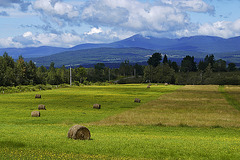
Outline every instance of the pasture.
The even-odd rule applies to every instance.
[[[27,92],[6,94],[0,94],[0,159],[240,159],[240,117],[239,104],[240,86],[195,86],[153,85],[148,89],[147,85],[139,84],[127,85],[87,86],[62,88],[44,91]],[[67,132],[74,124],[80,124],[85,126],[91,131],[91,140],[81,141],[67,138]],[[41,117],[31,117],[31,112],[37,110],[39,104],[44,104],[47,110],[40,110]],[[95,103],[101,104],[101,109],[92,109]],[[38,100],[34,98],[36,94],[41,94],[42,98]],[[141,99],[141,103],[134,103],[135,98]]]

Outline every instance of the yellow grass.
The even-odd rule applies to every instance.
[[[223,96],[218,90],[218,86],[210,85],[202,85],[196,86],[192,85],[188,85],[183,87],[175,92],[167,94],[160,96],[157,100],[144,104],[139,107],[132,109],[122,113],[94,123],[100,125],[165,125],[174,126],[183,125],[201,127],[207,127],[211,126],[216,127],[240,127],[240,112],[234,108],[230,105],[228,103]]]

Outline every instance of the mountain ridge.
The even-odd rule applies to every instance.
[[[174,59],[178,61],[187,55],[193,56],[196,58],[201,59],[210,54],[214,54],[215,58],[218,59],[222,58],[228,62],[239,63],[240,59],[240,37],[234,37],[226,39],[220,37],[208,36],[198,36],[184,37],[176,39],[151,37],[151,36],[134,35],[134,36],[118,41],[110,43],[103,43],[97,44],[89,43],[77,45],[71,48],[51,47],[46,46],[36,47],[20,48],[22,49],[13,48],[9,48],[5,51],[16,60],[20,54],[28,61],[32,60],[37,63],[38,67],[40,65],[49,66],[52,61],[55,62],[56,66],[59,67],[62,65],[72,64],[76,64],[76,63],[80,65],[85,64],[108,63],[120,63],[128,59],[131,63],[147,61],[148,58],[155,52],[159,52],[163,54],[167,54],[170,59]],[[0,49],[0,51],[4,51],[4,49]]]
[[[90,43],[81,44],[70,48],[57,47],[45,46],[38,47],[16,48],[0,48],[0,50],[2,53],[6,52],[15,59],[16,59],[21,55],[26,58],[47,56],[58,53],[66,51],[74,51],[83,49],[100,48],[125,48],[138,47],[147,49],[158,50],[179,50],[184,51],[203,52],[211,54],[223,52],[233,52],[240,51],[240,37],[234,37],[226,39],[224,38],[213,36],[205,36],[201,35],[188,37],[177,38],[173,39],[167,38],[158,38],[150,36],[144,36],[137,34],[125,39],[118,41],[110,43],[98,43],[100,44]]]

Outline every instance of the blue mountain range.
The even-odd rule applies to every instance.
[[[205,57],[208,54],[214,54],[218,58],[224,58],[231,62],[239,62],[240,54],[240,37],[236,37],[225,39],[220,37],[208,36],[197,36],[178,38],[174,39],[166,38],[159,38],[148,36],[143,36],[138,34],[133,36],[126,39],[111,43],[94,44],[90,43],[78,45],[71,48],[52,47],[46,46],[39,47],[17,48],[0,48],[1,55],[6,52],[16,60],[21,54],[25,58],[32,59],[37,61],[38,57],[44,57],[52,61],[54,60],[59,61],[58,58],[62,60],[69,55],[76,55],[80,60],[81,58],[78,53],[84,56],[84,49],[88,56],[90,60],[92,55],[94,58],[94,53],[99,52],[101,47],[102,54],[101,58],[108,59],[107,56],[111,55],[109,59],[114,59],[114,52],[118,53],[117,59],[122,56],[121,60],[126,59],[133,54],[139,53],[140,55],[134,57],[144,56],[138,59],[143,61],[143,57],[146,57],[154,52],[160,52],[168,55],[171,57],[175,57],[181,58],[184,56],[189,55],[201,58]],[[86,59],[87,64],[88,62],[96,63],[97,61],[93,61]],[[144,50],[141,52],[146,54],[145,55],[140,53],[140,50]],[[116,51],[120,49],[125,52]],[[77,63],[75,58],[73,63]],[[133,51],[134,47],[137,51]],[[65,63],[71,63],[71,59],[70,61]],[[44,62],[45,65],[49,62]],[[51,59],[50,57],[56,57],[54,58]],[[146,50],[150,50],[147,53]],[[138,61],[136,58],[135,61]]]

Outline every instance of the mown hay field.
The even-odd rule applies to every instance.
[[[231,103],[228,97],[233,101],[239,101],[238,95],[240,94],[239,86],[196,86],[152,85],[150,89],[143,85],[111,85],[107,86],[91,86],[64,88],[45,91],[7,94],[0,94],[0,159],[240,159],[240,111],[237,109],[238,103]],[[79,124],[87,127],[91,133],[91,140],[74,140],[67,137],[68,131],[74,124]],[[31,117],[31,112],[37,109],[39,104],[44,104],[47,110],[40,110],[42,116],[38,117]],[[101,104],[101,109],[92,109],[95,103]],[[41,94],[42,99],[35,99],[35,94]],[[135,98],[141,99],[141,103],[134,103]]]

